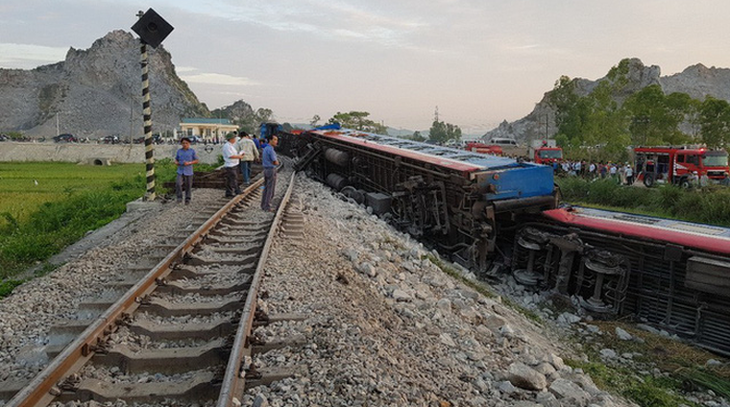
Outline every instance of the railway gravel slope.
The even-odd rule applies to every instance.
[[[302,201],[305,221],[304,239],[300,241],[279,241],[272,253],[263,287],[271,294],[265,305],[269,313],[301,313],[309,316],[306,320],[260,328],[258,332],[265,340],[303,335],[308,343],[300,348],[284,348],[255,358],[254,363],[261,367],[300,366],[304,373],[269,386],[249,389],[244,404],[280,406],[299,405],[462,406],[621,406],[630,404],[598,390],[588,376],[565,365],[558,355],[565,351],[556,346],[557,338],[549,336],[539,327],[494,299],[487,298],[447,275],[427,257],[428,252],[418,243],[393,229],[358,206],[338,199],[327,187],[300,176],[294,200]]]

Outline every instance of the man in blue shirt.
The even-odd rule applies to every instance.
[[[276,167],[279,163],[274,149],[278,144],[278,136],[273,136],[270,141],[270,142],[265,145],[262,154],[262,162],[264,177],[264,191],[262,196],[261,209],[265,211],[273,211],[271,207],[271,201],[273,197],[276,183]]]
[[[182,148],[178,149],[175,158],[175,162],[177,166],[176,189],[177,202],[180,203],[183,199],[183,190],[185,190],[185,203],[186,205],[190,203],[192,194],[193,165],[198,163],[199,158],[194,149],[190,148],[191,144],[191,140],[184,136],[180,141]]]

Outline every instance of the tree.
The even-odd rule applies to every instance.
[[[321,120],[320,116],[316,114],[315,114],[310,121],[310,126],[315,127],[317,127],[318,122]]]
[[[422,135],[420,131],[414,131],[413,135],[410,137],[409,137],[410,139],[415,141],[422,142],[426,140],[427,139],[423,136]]]
[[[445,123],[442,121],[434,121],[430,129],[429,140],[437,143],[442,144],[450,140],[460,141],[462,133],[460,128],[457,126],[449,123]]]
[[[665,94],[659,85],[650,85],[635,93],[628,98],[624,104],[624,108],[628,111],[631,117],[631,123],[629,127],[633,145],[642,145],[681,144],[688,141],[688,137],[679,129],[679,125],[687,119],[690,112],[691,105],[689,96],[681,93]]]
[[[330,124],[339,123],[342,127],[357,130],[380,134],[387,134],[387,127],[372,120],[368,119],[369,113],[362,111],[351,111],[347,113],[338,112],[327,122]]]
[[[727,146],[730,141],[728,134],[730,131],[730,105],[727,101],[718,99],[708,96],[702,104],[699,112],[702,140],[707,146],[713,148],[723,147]]]
[[[549,94],[547,100],[548,105],[549,105],[555,109],[555,122],[560,132],[561,127],[566,125],[572,112],[579,100],[579,98],[575,93],[575,81],[570,79],[568,76],[563,75],[556,82],[553,89]]]

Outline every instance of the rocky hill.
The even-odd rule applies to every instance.
[[[655,65],[649,66],[644,65],[640,59],[632,58],[629,62],[628,84],[619,95],[614,95],[619,102],[635,92],[649,85],[658,84],[666,94],[677,92],[683,92],[698,100],[703,100],[707,95],[730,101],[730,69],[713,67],[708,68],[701,64],[690,66],[680,73],[662,77],[660,67]],[[522,142],[539,138],[552,137],[556,131],[554,110],[547,102],[550,91],[547,91],[543,98],[527,116],[514,122],[503,121],[497,128],[486,133],[482,138],[487,139],[494,137],[510,137]],[[578,95],[584,96],[590,93],[605,77],[594,81],[578,78],[576,89]]]
[[[97,137],[112,135],[127,137],[131,134],[135,137],[142,135],[143,129],[141,99],[141,78],[139,42],[128,32],[116,30],[99,39],[87,50],[69,49],[64,61],[30,70],[0,69],[0,131],[21,131],[30,136],[52,136],[56,134],[56,124],[58,119],[60,132],[74,134],[81,137]],[[153,130],[161,132],[171,130],[177,127],[182,116],[208,116],[209,110],[177,75],[169,53],[161,46],[156,49],[148,48],[150,59],[150,81]]]

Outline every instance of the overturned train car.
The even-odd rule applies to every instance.
[[[282,135],[282,150],[296,158],[296,167],[360,203],[364,203],[402,230],[428,242],[457,261],[478,272],[494,271],[499,264],[506,265],[519,283],[539,289],[548,289],[579,302],[582,308],[598,316],[628,315],[678,335],[719,353],[730,353],[730,229],[585,208],[557,208],[558,198],[550,167],[514,161],[508,158],[483,155],[391,137],[344,129],[331,129]]]
[[[494,251],[500,225],[512,223],[515,214],[534,213],[555,207],[556,201],[551,168],[527,163],[519,163],[507,158],[483,155],[380,135],[349,130],[321,130],[303,133],[284,140],[283,147],[299,157],[296,165],[297,169],[306,169],[309,174],[357,201],[372,207],[374,212],[387,218],[397,227],[418,238],[427,240],[469,267],[483,271],[489,264],[489,254]]]

